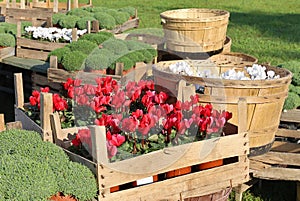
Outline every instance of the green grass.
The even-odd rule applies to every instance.
[[[242,52],[257,57],[260,63],[270,62],[273,65],[277,65],[289,60],[300,60],[300,34],[297,33],[300,31],[300,11],[299,0],[280,1],[268,0],[260,1],[262,0],[233,0],[229,1],[219,0],[196,0],[192,1],[188,0],[174,1],[166,0],[162,1],[158,0],[143,0],[145,1],[135,0],[128,1],[122,0],[107,1],[101,0],[93,0],[93,6],[102,6],[112,8],[118,8],[128,6],[132,6],[137,8],[140,21],[139,29],[147,29],[151,28],[158,29],[162,29],[160,15],[163,11],[181,8],[206,8],[223,9],[230,12],[230,18],[227,33],[232,39],[232,52]]]

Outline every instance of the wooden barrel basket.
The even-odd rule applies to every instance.
[[[212,103],[214,108],[229,111],[233,113],[233,117],[229,122],[234,125],[238,125],[237,106],[238,98],[243,97],[246,99],[248,112],[247,121],[247,129],[249,133],[250,143],[250,156],[259,155],[268,152],[272,145],[277,131],[284,102],[287,96],[289,84],[290,84],[292,76],[291,72],[283,68],[267,66],[267,70],[273,70],[276,75],[280,75],[280,79],[264,80],[228,80],[217,78],[205,78],[175,74],[167,70],[169,65],[179,61],[166,61],[164,62],[158,62],[153,68],[153,74],[155,83],[157,90],[167,90],[169,94],[178,97],[178,85],[180,80],[184,80],[190,84],[195,84],[203,87],[203,92],[200,96],[200,103]],[[197,60],[189,60],[188,62],[193,66],[204,71],[208,69],[216,74],[223,72],[222,66],[214,66],[210,63]]]
[[[219,50],[223,48],[224,42],[226,39],[226,35],[229,18],[229,12],[224,10],[212,9],[201,9],[192,8],[188,9],[182,9],[172,10],[166,11],[160,14],[161,19],[164,31],[165,37],[166,48],[171,51],[178,52],[192,53],[201,52],[209,52]]]

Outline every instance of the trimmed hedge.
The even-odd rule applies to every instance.
[[[106,69],[108,67],[109,63],[109,59],[106,55],[102,54],[91,54],[93,55],[89,55],[85,61],[85,69],[90,70],[99,70]]]
[[[72,15],[65,15],[59,19],[58,23],[60,27],[69,29],[77,27],[76,26],[77,21],[81,18],[80,17]]]
[[[62,63],[63,56],[67,53],[71,51],[68,47],[62,47],[64,48],[59,48],[52,51],[48,54],[48,59],[47,59],[49,62],[50,56],[57,56],[57,61],[58,63]]]
[[[93,174],[88,168],[77,163],[70,162],[68,157],[62,149],[54,144],[49,142],[43,142],[39,134],[33,131],[19,130],[9,130],[0,133],[0,200],[23,201],[32,200],[37,201],[42,200],[46,201],[50,197],[58,192],[61,192],[67,195],[72,195],[81,200],[92,200],[97,194],[97,187],[96,180]]]
[[[91,53],[94,50],[98,48],[98,45],[95,43],[91,41],[85,40],[77,40],[79,41],[75,41],[65,46],[68,48],[72,51],[79,51],[87,55]]]
[[[85,34],[78,39],[81,40],[86,40],[96,43],[98,45],[102,44],[104,41],[108,40],[108,39],[113,37],[113,35],[106,34],[104,34],[109,32],[105,32],[101,31],[102,32],[99,32],[95,34],[96,33]]]
[[[110,15],[106,13],[100,12],[98,12],[94,14],[94,18],[99,21],[99,28],[102,29],[106,29],[111,30],[116,27],[116,22],[113,16]]]
[[[126,44],[123,40],[117,39],[109,39],[102,43],[103,48],[106,49],[107,49],[117,55],[124,55],[128,53],[128,49]]]
[[[76,27],[81,30],[86,29],[87,29],[87,21],[93,22],[91,21],[97,20],[92,16],[85,16],[87,17],[83,17],[79,19],[76,23]]]
[[[66,15],[73,15],[81,18],[89,16],[90,17],[94,16],[93,15],[92,13],[82,8],[73,8],[75,9],[70,9],[72,10],[68,11]]]
[[[63,67],[68,71],[74,71],[83,70],[84,68],[84,63],[87,56],[87,55],[79,51],[69,51],[71,52],[67,52],[63,57],[62,62]]]
[[[16,41],[15,37],[11,34],[5,33],[0,33],[0,46],[5,47],[14,47],[16,45]]]

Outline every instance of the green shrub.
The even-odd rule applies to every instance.
[[[109,39],[109,37],[108,36],[104,34],[99,34],[101,33],[100,31],[98,35],[98,33],[94,34],[96,33],[85,34],[78,39],[81,40],[86,40],[96,43],[98,45],[102,44],[105,41]]]
[[[48,59],[46,60],[49,60],[50,56],[57,56],[57,62],[60,63],[62,62],[62,59],[63,57],[66,53],[71,51],[69,48],[65,47],[61,48],[59,48],[52,51],[48,54]]]
[[[81,18],[84,17],[91,16],[89,17],[93,16],[93,14],[86,10],[82,8],[74,8],[67,12],[67,15],[73,15]]]
[[[138,51],[133,51],[129,52],[127,55],[126,53],[126,57],[127,57],[133,61],[134,63],[139,62],[143,62],[145,59],[144,55],[140,52]]]
[[[117,55],[123,55],[128,53],[128,49],[127,46],[123,40],[117,39],[109,39],[102,43],[103,48],[107,49]]]
[[[116,58],[114,62],[113,61],[110,67],[110,68],[115,69],[116,63],[123,63],[124,65],[123,71],[124,70],[128,70],[132,68],[135,64],[135,62],[134,62],[129,58],[126,56],[123,56],[119,57],[114,57]]]
[[[74,28],[76,27],[76,23],[80,18],[80,17],[72,15],[66,15],[63,17],[61,17],[59,21],[58,22],[58,23],[60,27],[69,29]]]
[[[4,194],[1,196],[7,200],[16,201],[24,201],[33,200],[37,201],[41,200],[45,200],[55,194],[59,191],[56,178],[54,173],[49,166],[47,162],[36,161],[28,157],[21,156],[16,154],[10,155],[0,155],[0,188],[1,188],[0,192]]]
[[[71,51],[79,51],[87,55],[91,53],[94,49],[98,48],[98,45],[95,43],[91,41],[85,40],[77,40],[79,41],[75,41],[65,46],[68,48],[70,48]]]
[[[97,185],[95,177],[91,171],[87,168],[79,163],[69,162],[65,168],[63,172],[63,174],[58,183],[61,184],[60,188],[64,194],[73,195],[75,195],[77,199],[82,200],[89,200],[97,195]]]
[[[93,55],[89,55],[85,61],[85,68],[89,70],[91,69],[94,70],[99,70],[106,69],[108,67],[109,63],[109,59],[106,55],[102,54],[91,54]]]
[[[98,34],[104,36],[106,36],[108,38],[114,38],[114,34],[110,32],[105,31],[101,31],[96,34]]]
[[[12,35],[7,33],[3,33],[1,34],[0,32],[0,46],[5,47],[14,47],[16,44],[15,37]]]
[[[105,13],[99,12],[98,12],[94,14],[94,16],[99,22],[99,28],[102,29],[106,29],[111,30],[116,27],[116,22],[113,16],[110,15]]]
[[[126,7],[125,7],[118,9],[119,11],[126,12],[130,14],[130,16],[133,16],[131,17],[135,16],[135,11],[136,9],[134,7],[128,6]]]
[[[289,61],[280,65],[280,67],[286,68],[286,69],[290,70],[293,74],[292,80],[292,84],[296,86],[300,86],[300,62],[295,60],[291,61]]]
[[[63,67],[68,71],[74,71],[83,70],[84,68],[84,63],[87,56],[88,55],[81,53],[83,52],[77,51],[71,51],[67,53],[63,56],[62,63]]]
[[[299,95],[293,92],[288,92],[288,96],[285,101],[284,104],[283,108],[286,109],[292,109],[296,108],[300,106],[300,99]]]
[[[141,52],[143,54],[144,58],[144,60],[143,61],[147,63],[151,63],[152,62],[154,58],[153,54],[151,54],[149,50],[145,49],[141,50],[138,51]]]
[[[54,144],[49,142],[43,142],[39,134],[33,131],[19,130],[9,130],[7,131],[1,132],[0,139],[0,200],[24,201],[31,200],[45,200],[58,192],[62,192],[66,194],[73,195],[81,200],[90,200],[95,197],[97,190],[97,186],[95,178],[93,174],[88,168],[77,163],[70,162],[68,157],[63,150]]]
[[[93,22],[91,21],[97,20],[92,16],[86,16],[81,18],[76,22],[76,27],[81,30],[86,29],[87,27],[87,21]]]
[[[107,7],[103,7],[99,6],[100,7],[91,7],[83,8],[86,10],[90,12],[96,13],[99,12],[105,12],[108,8]]]
[[[117,25],[120,25],[124,23],[129,19],[130,15],[128,13],[120,11],[118,11],[115,9],[109,9],[104,12],[114,17],[115,20]]]
[[[56,13],[52,15],[52,23],[54,24],[58,24],[58,22],[66,16],[64,13]]]

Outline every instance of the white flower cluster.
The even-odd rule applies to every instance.
[[[190,66],[187,62],[184,61],[180,61],[170,65],[169,67],[170,71],[176,74],[182,74],[190,76],[194,75],[193,74],[193,72]]]
[[[68,29],[64,28],[62,29],[54,27],[47,28],[41,27],[27,26],[29,27],[25,27],[25,31],[32,34],[33,38],[38,39],[43,39],[48,40],[52,42],[57,42],[61,39],[70,42],[72,41],[72,29]],[[85,29],[83,30],[77,30],[77,37],[78,37],[86,33],[88,31]]]
[[[270,71],[266,71],[266,67],[258,64],[254,64],[250,67],[245,67],[245,69],[249,76],[246,76],[244,72],[242,71],[236,71],[233,69],[231,69],[221,74],[221,78],[223,79],[240,80],[258,80],[273,79],[277,79],[281,77],[279,75],[275,75],[275,72],[271,70]]]
[[[186,62],[184,61],[180,61],[173,64],[169,65],[169,70],[174,73],[179,74],[191,76],[203,77],[208,78],[218,78],[234,80],[257,80],[272,79],[276,79],[280,78],[280,76],[274,74],[276,73],[272,70],[266,71],[266,67],[258,64],[254,64],[250,67],[245,67],[245,71],[236,71],[235,69],[231,69],[223,73],[219,76],[215,75],[209,70],[204,70],[202,69],[206,67],[199,67],[199,69],[193,68]]]
[[[184,61],[180,61],[173,64],[169,65],[169,70],[174,73],[179,74],[191,76],[201,77],[212,78],[216,78],[217,76],[212,74],[210,70],[204,70],[200,68],[199,69],[193,68],[186,62]]]

